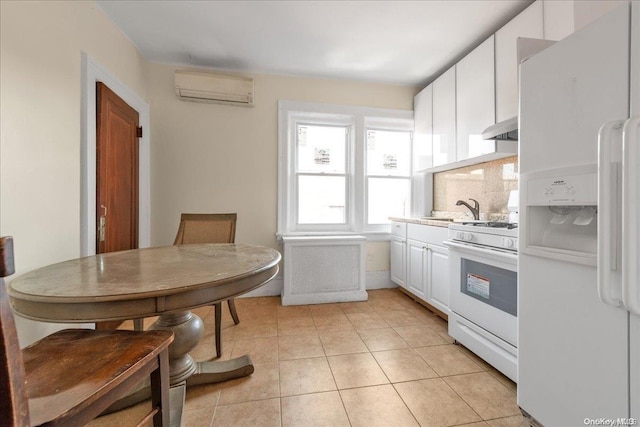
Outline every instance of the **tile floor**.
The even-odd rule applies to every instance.
[[[369,291],[369,301],[362,302],[282,307],[279,297],[235,299],[241,323],[235,326],[226,308],[223,318],[223,360],[250,353],[256,370],[251,376],[220,384],[195,387],[187,391],[183,423],[185,427],[221,426],[284,426],[355,426],[522,426],[522,418],[516,402],[516,385],[449,337],[446,322],[395,289]],[[212,307],[194,310],[204,320],[206,331],[204,338],[192,354],[196,360],[206,360],[215,353]],[[90,425],[97,427],[126,425],[145,411],[145,403],[98,419]]]

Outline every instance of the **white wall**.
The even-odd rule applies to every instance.
[[[185,102],[176,97],[173,85],[174,66],[150,64],[148,89],[152,121],[151,170],[152,204],[152,245],[172,244],[181,212],[238,212],[237,242],[261,244],[281,249],[276,241],[277,177],[277,100],[290,100],[386,108],[411,109],[417,88],[408,86],[386,85],[337,80],[303,78],[269,75],[248,75],[255,79],[256,106],[252,108]],[[367,250],[367,271],[388,270],[388,243],[369,243]]]
[[[47,264],[78,257],[80,253],[80,180],[81,50],[85,52],[142,97],[146,95],[145,62],[135,47],[106,17],[94,3],[85,1],[39,2],[1,1],[0,6],[0,209],[0,235],[14,235],[16,268],[17,275]],[[28,321],[17,318],[20,342],[24,345],[59,328],[54,325]]]

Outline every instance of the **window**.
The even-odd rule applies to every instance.
[[[349,127],[342,126],[315,125],[300,123],[296,123],[296,159],[297,223],[301,225],[318,224],[347,224],[347,185],[349,174],[347,155]]]
[[[388,216],[410,216],[411,186],[411,131],[405,131],[373,129],[366,129],[367,164],[367,225],[382,224],[389,224]]]
[[[375,109],[359,107],[279,101],[279,148],[278,235],[301,233],[389,232],[389,216],[406,216],[410,214],[412,161],[411,156],[413,117],[412,111]]]

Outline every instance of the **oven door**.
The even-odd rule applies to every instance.
[[[465,244],[447,240],[445,244],[449,247],[450,273],[450,309],[454,312],[502,339],[517,348],[517,255],[513,253]]]

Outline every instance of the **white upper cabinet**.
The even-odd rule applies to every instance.
[[[494,41],[494,36],[493,35],[456,64],[456,99],[457,157],[458,161],[493,152],[495,151],[495,141],[483,141],[481,136],[482,132],[486,127],[495,123]]]
[[[496,102],[496,121],[500,122],[518,115],[518,62],[516,42],[518,37],[543,39],[543,1],[537,1],[526,9],[495,33],[495,66]]]
[[[433,166],[432,147],[432,141],[433,121],[432,114],[433,88],[431,84],[414,97],[414,133],[413,137],[414,145],[413,149],[414,163],[414,170],[419,171]]]
[[[433,138],[432,142],[433,146],[433,167],[456,161],[456,73],[455,66],[453,66],[433,82]]]
[[[482,131],[493,124],[518,116],[518,38],[525,38],[542,40],[563,38],[570,34],[577,25],[574,18],[575,1],[537,0],[423,90],[414,98],[415,129],[414,136],[414,171],[426,171],[433,172],[455,168],[517,154],[517,143],[513,141],[485,141],[481,139]],[[547,46],[542,42],[529,40],[521,44],[522,53],[533,53]]]

